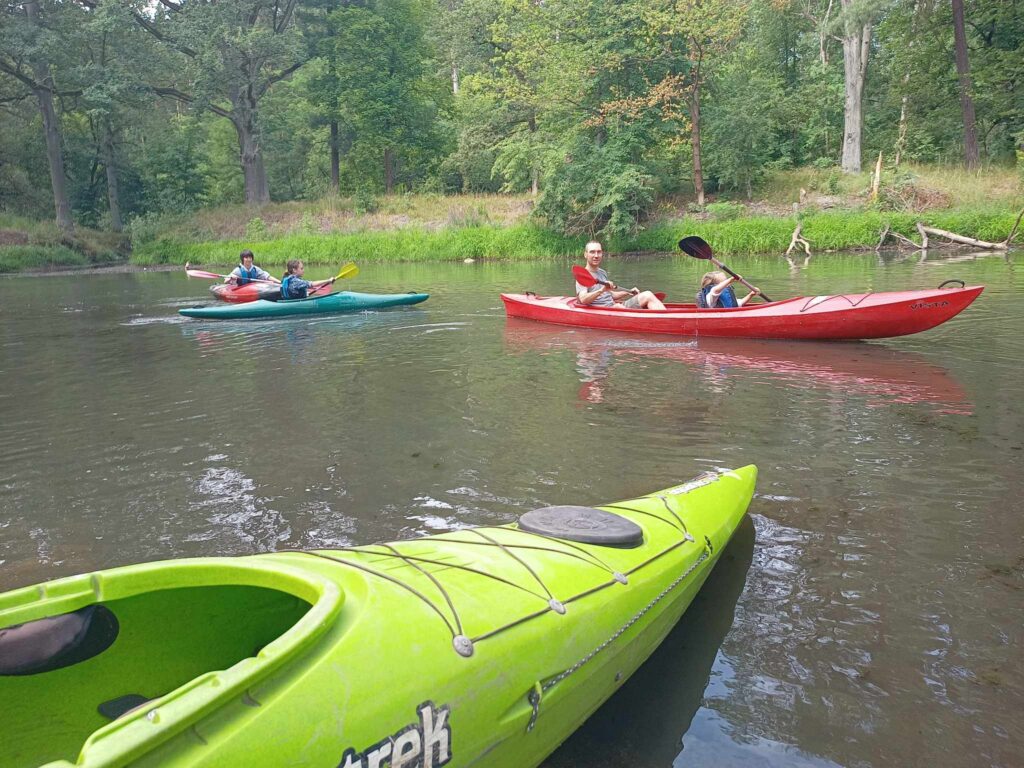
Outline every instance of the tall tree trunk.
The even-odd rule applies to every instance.
[[[700,87],[699,75],[691,88],[691,102],[690,106],[691,120],[691,138],[693,165],[693,181],[698,205],[702,207],[705,203],[704,183],[702,170],[701,151]]]
[[[898,125],[898,134],[896,143],[894,163],[895,167],[899,167],[903,153],[906,148],[908,92],[910,73],[909,67],[904,74],[902,80],[903,93],[901,99],[901,107]],[[910,28],[911,34],[907,49],[912,49],[916,40],[917,22],[921,3],[915,0]]]
[[[393,152],[391,148],[387,148],[384,152],[384,159],[385,193],[390,195],[394,189],[395,175],[395,164]]]
[[[119,197],[119,182],[114,150],[113,132],[109,120],[104,119],[102,128],[103,132],[101,143],[101,153],[106,175],[108,203],[110,218],[110,226],[115,231],[120,233],[123,229],[123,224],[121,216]]]
[[[339,128],[336,120],[330,120],[330,155],[331,189],[336,196],[340,191],[340,163],[339,140]]]
[[[62,155],[60,124],[53,105],[53,80],[49,65],[35,58],[32,63],[32,67],[35,83],[32,89],[38,102],[43,124],[51,182],[54,200],[57,225],[62,232],[69,233],[73,232],[74,228],[67,191],[66,177]],[[33,0],[25,4],[26,14],[31,23],[38,25],[39,6],[37,1]]]
[[[956,65],[958,76],[963,125],[965,162],[967,169],[974,169],[978,167],[980,159],[975,124],[975,112],[971,92],[972,88],[964,22],[964,11],[963,0],[952,0]]]
[[[451,66],[451,78],[453,94],[458,96],[460,84],[458,67],[453,58]]]
[[[250,88],[244,92],[234,91],[231,95],[233,110],[230,119],[236,130],[240,151],[240,160],[243,172],[246,203],[252,205],[262,205],[270,202],[269,187],[261,152],[258,122],[258,106]]]
[[[861,171],[861,145],[863,121],[862,100],[872,29],[871,23],[847,19],[844,24],[842,43],[843,47],[845,88],[844,111],[844,131],[841,164],[843,170],[848,173],[856,173]],[[848,9],[854,0],[842,0],[843,10]]]

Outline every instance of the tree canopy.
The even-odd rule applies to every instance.
[[[692,195],[702,205],[705,192],[751,196],[768,169],[811,165],[855,171],[882,152],[888,162],[1011,163],[1024,144],[1024,5],[1011,0],[691,0],[31,0],[0,0],[0,210],[112,229],[148,213],[185,212],[209,205],[411,190],[533,192],[537,217],[566,232],[622,232],[638,226],[662,195]]]

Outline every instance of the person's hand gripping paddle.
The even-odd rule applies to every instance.
[[[586,287],[591,288],[598,284],[605,285],[613,289],[613,284],[598,280],[585,267],[575,264],[572,268],[573,275],[577,282]],[[656,298],[662,301],[666,298],[666,294],[662,292],[654,293]],[[636,295],[640,291],[634,290],[630,292]]]
[[[709,260],[721,270],[731,276],[761,297],[766,302],[772,302],[769,298],[757,288],[714,257],[710,245],[698,236],[689,236],[680,240],[678,244],[679,248],[691,257],[703,260]]]

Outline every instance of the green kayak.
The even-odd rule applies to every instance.
[[[550,507],[525,513],[514,525],[461,530],[413,540],[324,551],[295,551],[234,558],[206,558],[135,565],[47,582],[0,595],[0,766],[194,766],[366,768],[436,768],[443,765],[524,768],[537,765],[614,692],[653,651],[687,608],[742,519],[753,494],[757,468],[709,473],[670,489],[598,508]]]
[[[186,308],[178,311],[185,317],[208,319],[246,319],[309,315],[349,313],[420,303],[429,298],[429,294],[419,293],[389,294],[369,294],[344,291],[305,299],[271,301],[261,300],[236,304]]]

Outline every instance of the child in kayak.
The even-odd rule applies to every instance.
[[[254,255],[252,251],[247,249],[242,251],[239,258],[240,262],[238,266],[226,277],[225,282],[239,285],[244,285],[254,280],[263,281],[268,281],[274,283],[280,283],[280,281],[273,277],[266,271],[254,265]]]
[[[737,299],[731,286],[738,279],[720,271],[713,271],[705,274],[702,278],[696,301],[698,308],[731,308],[742,307],[753,297],[760,294],[760,290],[755,288],[741,299]]]
[[[577,297],[580,304],[598,307],[613,307],[655,309],[664,310],[664,305],[651,291],[640,291],[636,287],[631,291],[621,290],[610,280],[607,274],[600,266],[603,256],[603,249],[600,242],[592,241],[585,246],[586,269],[598,282],[590,288],[577,282],[575,286]]]
[[[309,297],[311,287],[314,293],[318,293],[323,286],[333,284],[336,278],[315,282],[303,280],[304,264],[300,259],[290,259],[286,265],[286,272],[281,282],[281,294],[283,299],[303,299]]]

